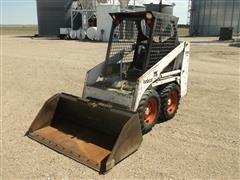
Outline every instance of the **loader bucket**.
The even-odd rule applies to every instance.
[[[142,135],[138,116],[139,115],[128,111],[117,109],[103,103],[87,100],[74,96],[62,93],[63,94],[58,94],[50,98],[44,105],[30,127],[27,133],[27,136],[57,151],[102,173],[104,173],[112,168],[117,163],[137,150],[142,142]]]

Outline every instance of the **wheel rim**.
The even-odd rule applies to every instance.
[[[150,98],[147,103],[144,109],[144,122],[149,125],[153,123],[154,119],[156,118],[157,112],[157,102],[155,98]]]
[[[177,104],[177,96],[178,96],[176,91],[174,90],[170,92],[167,100],[167,111],[168,113],[172,113],[176,110]]]

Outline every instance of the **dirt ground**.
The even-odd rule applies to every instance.
[[[191,58],[188,96],[183,99],[178,113],[175,118],[167,122],[156,125],[152,131],[146,135],[140,148],[137,152],[117,165],[107,175],[100,175],[96,172],[24,136],[31,123],[46,99],[58,92],[66,92],[76,95],[81,96],[86,71],[104,59],[107,43],[101,43],[70,41],[32,38],[28,37],[29,33],[12,32],[1,36],[2,44],[2,87],[3,91],[1,95],[2,100],[1,157],[1,178],[6,179],[96,179],[140,179],[144,178],[165,179],[240,179],[239,165],[240,161],[239,147],[240,143],[239,134],[239,82],[240,74],[239,69],[240,59],[239,48],[229,47],[229,43],[218,43],[215,38],[184,38],[191,41]]]

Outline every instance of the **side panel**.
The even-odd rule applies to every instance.
[[[86,85],[94,85],[92,84],[96,83],[96,81],[100,75],[102,75],[104,64],[104,62],[103,62],[99,64],[87,72],[86,79]]]
[[[140,103],[141,98],[148,87],[152,85],[153,83],[154,82],[160,78],[161,76],[162,71],[173,61],[174,61],[177,56],[184,50],[185,42],[183,42],[178,46],[162,59],[155,65],[145,73],[138,79],[138,84],[136,88],[134,99],[133,110],[136,111],[138,107],[139,101]]]
[[[189,66],[190,50],[190,43],[187,42],[185,48],[184,53],[182,66],[181,71],[181,79],[180,83],[181,87],[181,97],[185,96],[187,93],[188,76]]]
[[[112,164],[115,164],[119,162],[134,152],[139,148],[141,144],[143,139],[141,129],[139,117],[139,116],[137,113],[133,115],[132,116],[126,123],[122,129],[115,144],[111,154],[108,160],[110,163],[109,165],[107,164],[106,170],[109,170],[111,168]]]
[[[86,77],[84,86],[82,96],[84,98],[88,97],[86,95],[86,86],[89,86],[95,84],[98,78],[102,74],[104,66],[104,62],[101,63],[91,69],[86,73]]]

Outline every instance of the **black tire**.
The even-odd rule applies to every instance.
[[[153,89],[149,89],[147,90],[146,90],[141,99],[137,110],[139,114],[140,121],[142,130],[142,134],[145,134],[150,131],[157,121],[160,108],[160,101],[159,94]]]
[[[175,83],[170,83],[159,92],[161,100],[161,105],[159,117],[161,121],[165,121],[169,120],[173,118],[177,112],[179,106],[180,100],[180,90],[179,86]]]

